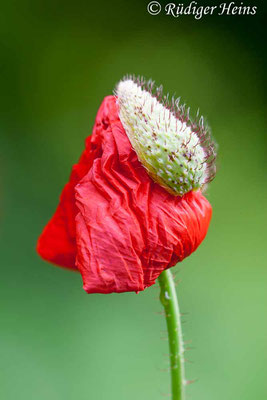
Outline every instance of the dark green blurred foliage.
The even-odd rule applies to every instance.
[[[267,397],[266,365],[267,361],[266,337],[267,333],[266,306],[267,298],[266,231],[267,210],[266,163],[266,92],[264,88],[266,69],[266,54],[264,46],[266,7],[262,1],[258,1],[258,15],[249,17],[213,16],[196,21],[191,17],[172,18],[162,15],[150,16],[143,1],[128,2],[116,0],[109,2],[14,0],[2,3],[0,15],[1,49],[0,187],[1,227],[1,349],[0,398],[4,400],[23,399],[54,400],[121,399],[134,400],[161,399],[169,390],[169,381],[167,352],[165,324],[158,299],[159,289],[155,286],[140,294],[102,295],[85,295],[79,275],[49,265],[39,259],[35,252],[36,239],[55,208],[59,194],[68,177],[71,166],[79,157],[86,136],[90,134],[96,112],[104,96],[112,93],[115,83],[126,73],[141,74],[163,84],[166,91],[181,97],[195,110],[199,107],[208,118],[219,146],[218,175],[206,193],[214,209],[213,219],[206,239],[197,252],[176,268],[181,309],[185,313],[183,326],[185,340],[192,340],[192,349],[185,357],[195,363],[186,365],[187,379],[198,378],[197,382],[188,388],[188,400],[263,399]]]

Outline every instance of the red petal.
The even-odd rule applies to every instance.
[[[46,259],[57,264],[74,268],[74,258],[84,280],[84,289],[89,293],[104,293],[142,290],[151,285],[163,270],[172,266],[193,252],[205,237],[211,216],[211,206],[200,192],[191,192],[181,198],[172,196],[151,180],[143,166],[139,162],[119,119],[115,97],[106,97],[99,110],[91,139],[87,139],[86,149],[77,165],[73,169],[70,180],[63,191],[57,211],[39,239],[38,251]],[[77,198],[75,205],[74,190]]]
[[[86,139],[86,147],[80,158],[79,162],[73,166],[69,181],[65,186],[60,197],[60,202],[54,215],[44,229],[37,243],[37,251],[41,257],[50,262],[64,267],[78,269],[75,265],[76,253],[75,222],[75,217],[78,211],[75,202],[74,187],[85,175],[91,167],[94,158],[101,157],[101,134],[105,129],[107,123],[105,116],[110,113],[109,109],[113,102],[109,100],[114,98],[110,96],[105,98],[97,114],[93,134]]]
[[[133,291],[139,291],[153,284],[155,280],[163,270],[172,266],[193,252],[205,237],[211,216],[211,206],[200,192],[191,192],[181,198],[172,196],[157,184],[152,181],[139,161],[119,120],[109,122],[109,126],[102,138],[102,157],[94,160],[93,165],[88,173],[76,187],[76,193],[77,205],[80,211],[76,218],[77,264],[82,274],[85,290],[89,293],[99,292],[103,293]]]

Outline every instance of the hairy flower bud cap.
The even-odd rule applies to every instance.
[[[154,89],[154,83],[150,81],[146,82],[141,78],[129,77],[119,82],[116,89],[116,93],[119,110],[119,116],[128,137],[140,161],[146,169],[151,178],[172,194],[182,196],[189,191],[200,189],[215,176],[215,146],[210,137],[208,128],[204,126],[203,117],[196,121],[192,122],[189,116],[189,110],[179,104],[179,99],[168,102],[168,96],[162,97],[162,87]]]

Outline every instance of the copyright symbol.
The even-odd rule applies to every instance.
[[[147,10],[149,13],[149,14],[153,15],[157,15],[159,14],[161,10],[161,6],[159,2],[155,1],[151,1],[147,6]]]

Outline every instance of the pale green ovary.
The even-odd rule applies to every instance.
[[[154,97],[148,92],[143,91],[140,87],[133,83],[133,88],[120,97],[119,95],[120,117],[127,134],[140,160],[155,180],[162,184],[173,192],[178,195],[182,195],[191,190],[200,188],[203,184],[205,179],[205,154],[203,149],[198,143],[199,139],[195,133],[191,131],[190,127],[180,121]]]

